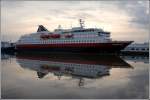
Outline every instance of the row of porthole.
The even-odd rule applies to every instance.
[[[82,42],[85,42],[88,41],[89,42],[89,41],[95,41],[95,40],[45,40],[45,41],[47,41],[47,42],[64,42],[64,41],[69,41],[69,42],[77,42],[77,41],[82,41]],[[36,41],[35,40],[23,40],[19,42],[36,42],[37,41],[38,43],[40,40],[38,41],[37,40]],[[44,41],[44,40],[43,40]]]
[[[60,40],[56,41],[52,41],[48,40],[50,41],[39,41],[41,42],[37,41],[22,41],[22,43],[27,42],[28,43],[32,42],[33,43],[42,43],[40,42],[45,43],[62,43],[75,42],[81,43],[84,42],[97,42],[94,40],[70,40],[58,41]]]

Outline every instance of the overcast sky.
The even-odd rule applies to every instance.
[[[148,27],[149,21],[149,2],[148,0],[142,1],[144,0],[138,1],[130,1],[125,0],[121,1],[3,1],[5,0],[1,1],[1,38],[2,40],[6,40],[17,41],[21,35],[36,32],[38,25],[41,24],[45,26],[49,31],[52,31],[60,25],[64,28],[69,28],[74,27],[79,25],[78,20],[80,18],[84,19],[86,28],[87,27],[94,27],[101,28],[107,31],[111,31],[111,37],[115,40],[133,40],[136,42],[144,42],[148,41],[149,37],[149,31]]]

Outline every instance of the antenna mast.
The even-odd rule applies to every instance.
[[[61,29],[61,25],[58,25],[58,29]]]
[[[84,28],[84,21],[81,19],[79,19],[80,27],[83,28]]]

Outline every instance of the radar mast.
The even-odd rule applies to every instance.
[[[62,29],[60,24],[59,26],[58,24],[58,29]]]
[[[83,28],[84,28],[84,21],[81,19],[79,19],[80,27]]]

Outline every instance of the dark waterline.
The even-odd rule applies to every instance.
[[[80,54],[20,54],[12,55],[2,54],[2,63],[1,61],[2,69],[2,86],[1,84],[2,89],[1,94],[2,92],[2,98],[7,99],[39,99],[37,98],[44,99],[54,99],[54,98],[58,99],[62,98],[63,99],[76,99],[80,98],[86,99],[90,98],[91,99],[121,99],[125,98],[126,99],[130,98],[137,99],[137,98],[142,99],[147,99],[149,92],[149,82],[148,84],[149,76],[149,72],[148,68],[149,64],[149,58],[145,56],[128,56],[106,55]]]

